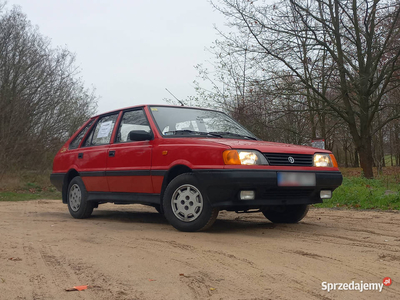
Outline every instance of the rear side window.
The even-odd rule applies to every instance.
[[[73,140],[70,144],[69,147],[69,149],[74,149],[78,148],[79,145],[89,129],[93,123],[95,119],[92,119],[81,131]]]
[[[116,142],[128,142],[130,141],[129,137],[129,133],[132,131],[142,130],[147,132],[151,131],[148,121],[143,110],[136,110],[130,111],[124,113],[121,121],[116,139]]]
[[[118,116],[118,113],[115,114],[106,116],[100,118],[92,130],[89,136],[86,140],[85,142],[85,146],[94,146],[108,144],[110,141],[114,126]]]

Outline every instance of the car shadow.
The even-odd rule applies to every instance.
[[[227,218],[223,216],[221,218],[217,219],[211,228],[203,232],[205,233],[218,234],[222,233],[226,234],[233,233],[247,233],[245,234],[253,233],[264,234],[266,230],[283,229],[292,226],[300,227],[301,224],[274,224],[263,218],[256,218],[252,219],[239,217],[233,218]],[[106,210],[96,209],[88,221],[120,223],[132,223],[169,225],[171,230],[175,230],[168,222],[163,215],[155,211],[129,210]],[[58,221],[65,222],[69,219],[74,220],[67,212],[63,213],[49,212],[41,215],[53,216],[54,218],[57,214]]]
[[[275,224],[267,221],[267,220],[263,221],[253,220],[249,221],[247,220],[245,221],[233,219],[217,219],[214,224],[211,228],[206,231],[209,233],[232,233],[252,231],[253,232],[256,230],[270,230],[274,229],[281,224]]]
[[[123,211],[115,210],[111,211],[107,210],[96,210],[93,214],[90,219],[97,220],[117,222],[134,223],[140,223],[163,224],[168,224],[167,220],[159,213],[157,212],[132,211]]]
[[[130,211],[112,210],[96,210],[90,219],[100,221],[134,223],[141,223],[169,225],[171,230],[175,230],[168,222],[165,217],[157,212],[140,211],[128,210]],[[212,227],[205,231],[207,233],[211,233],[215,234],[224,233],[251,232],[263,230],[271,230],[281,226],[286,226],[283,224],[274,224],[265,219],[266,220],[244,220],[236,218],[234,219],[217,219]]]

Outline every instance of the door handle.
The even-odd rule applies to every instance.
[[[78,159],[82,159],[83,157],[83,153],[78,153]]]
[[[114,150],[110,150],[109,153],[109,157],[115,157],[115,151]]]

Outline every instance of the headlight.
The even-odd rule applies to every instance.
[[[337,163],[335,157],[331,154],[316,153],[315,155],[314,153],[314,166],[319,167],[337,167]]]
[[[268,161],[266,159],[260,152],[253,150],[226,150],[223,154],[224,163],[228,165],[268,165]]]

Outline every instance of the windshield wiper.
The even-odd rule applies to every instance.
[[[165,132],[164,135],[173,135],[189,133],[190,134],[207,135],[213,136],[216,137],[223,138],[223,136],[217,133],[209,132],[203,132],[190,130],[184,129],[186,130],[181,130],[171,131]]]
[[[259,140],[256,138],[251,136],[243,135],[239,134],[226,131],[222,132],[210,132],[210,134],[217,134],[221,136],[225,134],[226,135],[230,135],[234,136],[241,137],[253,140]]]

